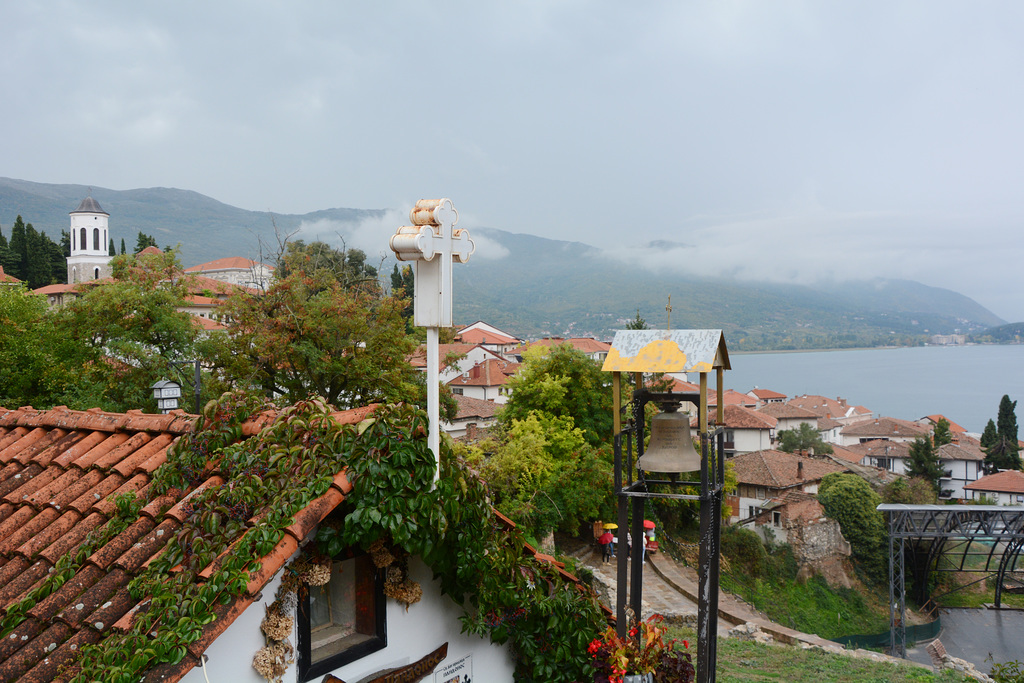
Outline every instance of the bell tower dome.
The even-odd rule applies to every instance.
[[[110,266],[108,222],[109,216],[91,196],[83,199],[78,208],[70,213],[70,255],[67,260],[68,268],[68,283],[73,284],[108,277],[110,273]]]

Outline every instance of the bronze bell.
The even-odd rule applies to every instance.
[[[694,447],[690,430],[690,420],[688,415],[676,412],[661,412],[652,418],[651,435],[648,447],[637,463],[637,468],[645,472],[676,473],[699,471],[701,466],[701,457]]]

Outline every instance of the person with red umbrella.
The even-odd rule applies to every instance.
[[[602,562],[605,563],[609,562],[612,556],[612,545],[614,537],[610,529],[606,529],[603,534],[599,537],[598,541],[602,548]]]

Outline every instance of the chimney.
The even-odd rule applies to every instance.
[[[798,459],[797,466],[797,476],[798,480],[803,480],[803,461]]]

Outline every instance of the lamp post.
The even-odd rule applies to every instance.
[[[723,423],[723,373],[731,368],[722,330],[619,330],[601,369],[613,372],[613,421],[615,452],[615,488],[618,499],[619,547],[626,547],[630,512],[634,542],[630,552],[631,568],[624,553],[618,554],[616,603],[617,629],[621,638],[627,635],[626,603],[628,594],[630,608],[637,619],[641,618],[643,567],[642,537],[645,499],[658,498],[699,501],[698,630],[697,683],[713,683],[716,679],[720,536],[721,532],[721,509],[724,493],[724,433],[721,427],[708,430],[707,374],[714,370],[717,376],[717,424]],[[700,373],[699,393],[648,392],[643,385],[643,373]],[[636,389],[632,397],[633,416],[624,428],[621,419],[621,373],[634,373]],[[698,406],[700,453],[694,450],[689,431],[689,419],[674,413],[682,401]],[[648,453],[644,452],[644,406],[653,400],[662,404],[666,411],[654,419]],[[679,473],[700,471],[699,481],[680,481]],[[654,486],[698,491],[694,493],[668,493],[652,490]],[[633,443],[637,454],[636,466],[633,459]]]
[[[166,414],[173,410],[178,409],[181,395],[181,386],[172,380],[161,380],[151,385],[154,397],[157,401],[157,406],[161,413]]]

